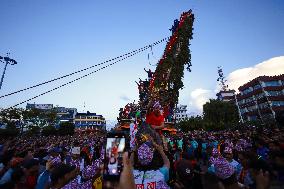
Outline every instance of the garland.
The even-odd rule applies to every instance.
[[[194,16],[190,10],[181,14],[180,21],[175,20],[174,24],[171,30],[173,33],[169,40],[167,44],[163,55],[159,62],[155,71],[154,76],[150,82],[150,98],[155,99],[159,99],[162,105],[163,105],[169,102],[176,104],[178,104],[179,90],[183,88],[184,67],[186,66],[187,70],[191,72],[191,56],[189,47],[190,45],[189,40],[193,39],[192,38],[193,32],[193,28]]]

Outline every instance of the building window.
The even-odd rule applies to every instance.
[[[264,93],[261,93],[254,96],[258,99],[259,99],[265,96]]]
[[[272,101],[272,105],[275,106],[284,106],[284,101]]]
[[[246,89],[243,91],[243,94],[247,94],[251,92],[252,92],[252,88],[251,87]]]
[[[269,105],[266,101],[265,103],[262,103],[258,105],[259,107],[259,109],[264,109],[269,107]]]
[[[265,86],[279,86],[280,85],[278,81],[268,81],[270,82],[265,82]]]
[[[256,90],[262,87],[258,84],[254,86],[253,89]]]
[[[278,96],[282,95],[282,92],[280,91],[267,91],[269,96]]]
[[[86,124],[86,121],[81,121],[81,124]]]

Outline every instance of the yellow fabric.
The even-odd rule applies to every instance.
[[[92,188],[97,189],[102,189],[102,176],[98,177],[94,182],[93,185],[94,187]]]

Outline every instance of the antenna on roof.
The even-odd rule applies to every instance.
[[[83,112],[85,112],[85,102],[84,100],[84,105]]]
[[[222,67],[220,66],[218,66],[218,74],[219,76],[217,80],[218,81],[222,91],[227,91],[228,89],[227,80],[225,78]]]

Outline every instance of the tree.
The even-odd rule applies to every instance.
[[[74,133],[75,127],[74,123],[68,122],[64,122],[60,123],[59,127],[58,132],[60,135],[73,135]]]
[[[232,127],[238,123],[239,119],[237,108],[235,105],[230,102],[226,102],[218,100],[212,99],[210,99],[210,101],[203,105],[203,116],[205,127],[209,129],[215,129],[213,128],[220,129],[230,128]]]
[[[45,126],[47,127],[43,127],[42,131],[42,135],[47,136],[52,135],[56,135],[57,133],[57,131],[55,127],[53,126]]]
[[[1,138],[14,137],[15,137],[19,134],[19,130],[16,127],[16,126],[15,122],[8,122],[5,129],[0,129],[0,134]]]
[[[45,118],[47,121],[49,125],[54,126],[57,116],[57,111],[56,113],[55,109],[52,109],[52,110],[45,113]]]
[[[29,126],[28,128],[28,132],[27,130],[26,135],[31,136],[36,135],[40,133],[40,127],[38,126]]]
[[[14,109],[2,109],[0,113],[1,123],[7,127],[5,129],[1,129],[0,133],[1,137],[14,137],[18,135],[19,133],[19,129],[18,131],[17,126],[20,122],[22,109],[12,108]]]
[[[0,114],[1,120],[2,122],[6,123],[13,122],[20,119],[22,114],[22,109],[12,108],[14,109],[5,109],[1,110]]]
[[[192,116],[188,118],[179,122],[180,123],[177,123],[176,127],[180,129],[183,132],[187,132],[189,131],[201,129],[203,126],[203,120],[201,116],[195,116],[197,117]]]

